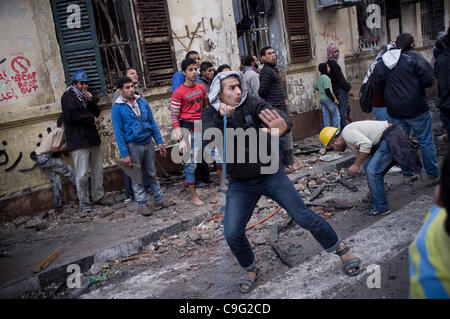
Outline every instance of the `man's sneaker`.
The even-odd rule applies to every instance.
[[[137,212],[142,215],[145,216],[151,216],[153,213],[151,209],[150,209],[148,205],[146,205],[144,206],[138,207],[138,208]]]
[[[374,208],[371,209],[366,211],[363,211],[362,213],[363,215],[372,216],[383,215],[387,215],[391,213],[392,212],[388,209],[384,210],[378,210]]]
[[[164,200],[160,202],[156,202],[155,205],[156,207],[160,207],[165,208],[176,205],[176,203],[172,201],[165,199]]]
[[[128,203],[131,202],[132,198],[131,196],[127,197],[126,197],[124,201],[124,203]]]
[[[419,179],[419,175],[415,174],[411,175],[404,175],[403,178],[403,183],[408,185],[412,185],[411,184]]]
[[[432,177],[427,176],[426,179],[426,185],[429,186],[434,186],[440,183],[440,178],[439,176],[434,178]]]

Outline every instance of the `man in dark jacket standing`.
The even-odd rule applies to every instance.
[[[89,199],[88,180],[88,170],[91,169],[91,194],[94,204],[107,204],[104,200],[103,177],[103,162],[101,148],[101,141],[96,126],[99,121],[100,110],[95,102],[92,94],[87,90],[89,81],[86,73],[82,70],[77,70],[72,77],[72,85],[67,88],[61,99],[62,110],[66,131],[67,150],[71,152],[72,159],[75,167],[75,178],[78,198],[81,212],[90,212],[92,209],[92,205]]]
[[[437,64],[438,75],[438,90],[439,102],[438,107],[441,113],[440,117],[443,124],[447,132],[447,135],[450,142],[450,73],[450,35],[449,33],[443,38],[443,42],[446,47],[443,53],[438,56],[436,64]]]
[[[434,79],[432,66],[421,54],[413,50],[414,44],[414,39],[412,35],[408,33],[403,33],[398,36],[395,42],[398,49],[394,49],[390,50],[383,55],[383,63],[378,63],[374,71],[374,85],[375,89],[384,93],[385,98],[387,105],[387,111],[393,123],[399,123],[409,136],[412,128],[417,138],[421,149],[423,164],[428,176],[428,185],[434,185],[438,183],[439,179],[439,171],[436,158],[436,153],[432,131],[432,118],[431,113],[427,105],[427,97],[424,89],[432,86]],[[414,178],[414,173],[402,167],[403,174],[406,175],[405,181],[408,183]]]
[[[259,76],[260,85],[258,91],[259,97],[274,107],[281,110],[286,113],[288,113],[287,107],[289,102],[286,98],[285,90],[282,84],[276,68],[277,62],[277,57],[273,47],[268,46],[261,49],[260,53],[264,64]],[[299,168],[297,164],[294,162],[293,153],[293,140],[292,133],[288,132],[281,141],[281,146],[283,153],[281,157],[287,173],[293,172]]]

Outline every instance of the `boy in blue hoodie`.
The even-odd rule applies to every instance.
[[[129,77],[118,78],[117,87],[121,94],[116,100],[111,112],[113,125],[115,136],[120,154],[125,165],[131,168],[133,163],[139,164],[147,173],[150,178],[150,183],[153,194],[155,198],[156,206],[165,208],[176,204],[163,199],[159,182],[156,174],[154,145],[152,139],[157,143],[159,150],[164,157],[167,154],[158,126],[152,114],[151,108],[146,100],[140,96],[135,94],[134,84]],[[138,213],[149,217],[152,213],[147,204],[146,193],[143,186],[132,181],[132,186],[135,198],[139,205]]]
[[[336,98],[333,93],[331,81],[327,74],[330,72],[330,66],[326,63],[320,63],[318,67],[321,74],[317,80],[315,89],[320,92],[320,103],[322,107],[324,127],[328,127],[331,126],[337,128],[340,132],[340,116],[339,111],[337,106],[339,102]],[[332,116],[332,125],[330,125],[330,113]]]

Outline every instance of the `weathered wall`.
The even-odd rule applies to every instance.
[[[240,63],[232,1],[208,0],[198,0],[194,1],[186,0],[178,0],[176,1],[168,1],[169,12],[171,17],[171,23],[178,66],[185,57],[187,51],[193,50],[198,51],[202,61],[210,61],[216,66],[223,64],[228,64],[234,69],[238,69]]]
[[[61,110],[58,101],[64,89],[64,76],[54,29],[53,20],[49,1],[44,0],[34,1],[18,1],[8,0],[0,2],[0,17],[2,32],[2,45],[0,49],[0,184],[0,198],[20,190],[29,189],[47,184],[47,179],[38,169],[34,168],[34,162],[29,158],[29,154],[36,149],[37,145],[49,130],[56,126],[53,120]]]

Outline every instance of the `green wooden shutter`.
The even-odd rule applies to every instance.
[[[86,72],[90,81],[89,86],[90,90],[98,94],[106,94],[106,89],[98,43],[92,6],[92,0],[74,0],[70,1],[60,0],[51,0],[54,21],[58,40],[67,84],[71,85],[71,77],[76,70],[81,69]],[[67,12],[69,6],[74,4],[80,7],[81,19],[80,27],[69,28],[68,18],[74,11]]]
[[[291,61],[295,63],[308,61],[312,58],[311,47],[311,43],[309,31],[308,13],[306,0],[283,0],[284,6],[285,18],[291,57]]]
[[[153,86],[170,84],[173,75],[177,70],[176,62],[175,58],[170,20],[168,12],[167,0],[134,0],[134,6],[135,10],[142,56],[143,57],[144,71],[147,86]]]

